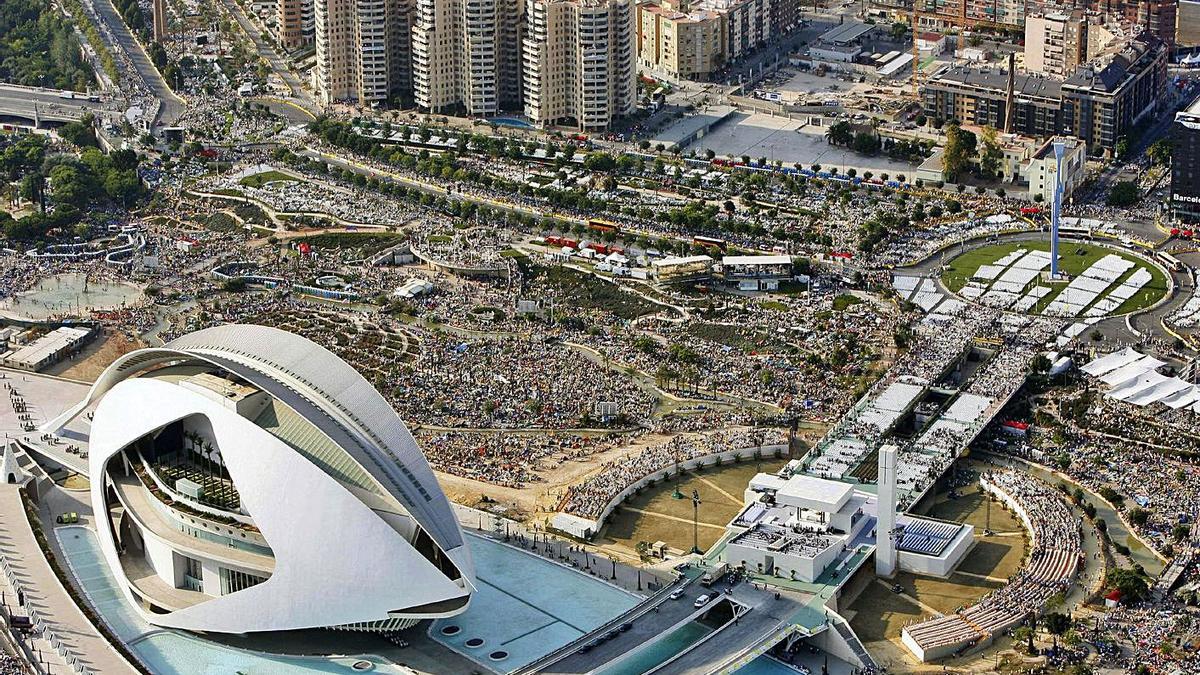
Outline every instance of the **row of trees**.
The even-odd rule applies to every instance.
[[[0,80],[28,86],[41,86],[80,91],[84,91],[95,82],[89,66],[82,57],[79,43],[68,21],[54,9],[48,0],[4,0],[0,5]]]

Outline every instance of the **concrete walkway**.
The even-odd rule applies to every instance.
[[[24,591],[26,607],[33,607],[40,619],[61,642],[89,671],[98,675],[133,675],[138,672],[106,640],[75,603],[51,568],[35,538],[25,514],[18,487],[4,483],[0,488],[0,546],[14,575],[19,581]]]

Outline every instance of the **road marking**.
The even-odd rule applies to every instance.
[[[709,480],[693,473],[692,475],[698,480],[716,491],[727,498],[730,502],[739,507],[744,505],[743,500],[736,497]]]

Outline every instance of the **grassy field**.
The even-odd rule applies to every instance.
[[[1168,286],[1166,276],[1158,267],[1148,264],[1140,258],[1122,251],[1092,244],[1073,242],[1062,242],[1060,246],[1060,269],[1069,276],[1077,276],[1111,252],[1137,265],[1120,277],[1108,290],[1114,289],[1135,273],[1140,266],[1151,272],[1152,280],[1118,308],[1115,314],[1123,314],[1140,310],[1153,305],[1166,294]],[[1024,241],[989,246],[971,250],[951,260],[941,277],[945,286],[956,293],[962,289],[981,266],[991,264],[1018,249],[1050,251],[1050,242]],[[1066,282],[1051,285],[1052,291],[1034,306],[1032,313],[1041,313],[1066,285]],[[1104,298],[1104,293],[1095,300]]]
[[[272,170],[244,177],[239,182],[240,184],[255,188],[261,188],[265,183],[276,182],[297,182],[298,179],[290,175],[277,171]]]
[[[672,496],[677,483],[673,480],[665,484],[659,484],[630,497],[609,519],[599,538],[600,543],[624,545],[633,550],[639,541],[653,542],[664,541],[674,549],[689,550],[692,545],[692,504],[690,499],[677,499]],[[678,483],[678,491],[690,497],[693,489],[697,490],[701,499],[698,515],[698,542],[701,549],[707,549],[722,535],[725,525],[741,510],[743,494],[750,479],[757,471],[772,472],[783,466],[787,460],[771,458],[756,462],[749,460],[737,464],[705,469],[702,473],[685,473]]]

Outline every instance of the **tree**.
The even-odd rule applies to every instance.
[[[1150,513],[1141,507],[1135,507],[1129,511],[1128,516],[1130,522],[1139,527],[1143,526],[1148,522]]]
[[[65,163],[55,166],[50,172],[49,177],[51,185],[51,198],[57,204],[68,205],[78,208],[85,206],[92,197],[97,187],[93,175],[81,165],[70,163]]]
[[[946,129],[946,140],[943,152],[943,175],[948,180],[954,180],[968,164],[975,151],[977,141],[975,135],[971,132],[962,130],[958,124],[949,124]]]
[[[98,147],[98,141],[93,130],[94,122],[94,116],[89,113],[79,120],[65,124],[58,130],[59,136],[65,140],[79,147]]]
[[[593,152],[588,155],[584,161],[584,168],[590,171],[613,172],[616,168],[616,161],[610,154],[603,152]],[[575,146],[568,146],[569,149]],[[571,153],[567,155],[570,158]]]
[[[1119,207],[1131,206],[1139,201],[1140,191],[1136,182],[1130,181],[1120,181],[1115,184],[1110,191],[1105,202],[1110,206]]]
[[[988,124],[981,130],[981,138],[984,147],[980,157],[980,172],[985,179],[991,179],[995,177],[1000,177],[1000,170],[1003,154],[998,141],[998,130]]]
[[[834,124],[827,129],[826,134],[827,141],[831,144],[838,146],[849,146],[855,139],[855,135],[849,122],[841,121]]]
[[[1169,138],[1163,138],[1156,141],[1147,148],[1147,155],[1152,162],[1157,165],[1164,166],[1169,165],[1174,147],[1173,140]]]
[[[1135,570],[1127,568],[1118,568],[1109,572],[1105,580],[1106,586],[1119,591],[1122,597],[1122,602],[1130,604],[1138,602],[1145,597],[1149,590],[1147,581],[1144,576],[1138,574]]]
[[[1122,506],[1125,498],[1111,487],[1106,485],[1101,487],[1098,491],[1099,496],[1100,496],[1111,504],[1118,507]]]
[[[879,138],[875,133],[867,132],[860,132],[854,135],[852,143],[852,149],[861,154],[873,155],[879,152],[881,143]]]
[[[1071,628],[1072,622],[1070,617],[1066,614],[1055,612],[1051,612],[1042,617],[1042,623],[1046,630],[1052,634],[1061,637]]]
[[[1114,154],[1117,159],[1123,159],[1128,154],[1130,147],[1130,140],[1125,136],[1121,136],[1114,145]]]

